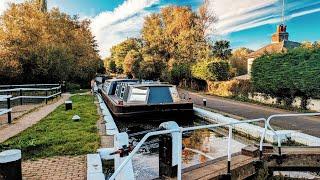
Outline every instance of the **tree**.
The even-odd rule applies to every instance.
[[[45,12],[43,13],[47,12],[47,0],[37,0],[38,7],[40,11]]]
[[[46,1],[33,0],[18,4],[11,4],[8,10],[4,12],[0,19],[0,33],[1,61],[5,64],[15,68],[8,68],[5,70],[15,71],[19,72],[20,78],[14,79],[9,83],[56,83],[60,81],[70,81],[81,84],[85,86],[89,85],[89,81],[95,76],[96,72],[101,72],[102,62],[98,54],[97,45],[89,28],[90,21],[86,20],[80,21],[77,16],[73,17],[61,12],[57,8],[53,8],[50,12],[45,11],[46,5]],[[13,72],[6,73],[14,78],[18,74]],[[0,76],[0,81],[2,81],[3,76]]]
[[[224,81],[228,80],[230,76],[229,71],[230,73],[230,67],[228,62],[222,61],[213,61],[209,63],[208,64],[207,66],[210,79],[208,80],[215,81]]]
[[[192,74],[195,78],[207,81],[224,81],[229,79],[230,75],[229,73],[230,69],[229,63],[225,61],[222,61],[218,59],[207,59],[199,62],[192,67]]]
[[[213,54],[216,58],[221,58],[219,59],[225,60],[229,59],[229,58],[231,55],[232,50],[230,48],[230,42],[225,40],[219,40],[221,41],[216,41],[213,46],[212,48]]]
[[[156,80],[160,80],[159,79],[162,74],[164,68],[165,70],[165,63],[160,57],[156,55],[151,55],[147,54],[143,56],[143,61],[140,62],[140,68],[141,66],[140,73],[141,73],[140,76],[142,79]]]
[[[199,59],[210,56],[209,44],[206,39],[205,32],[211,18],[205,9],[201,9],[201,16],[195,13],[188,7],[168,6],[170,7],[163,8],[159,14],[154,14],[150,16],[146,17],[142,32],[142,38],[144,42],[143,54],[150,54],[159,56],[166,63],[168,68],[164,70],[169,72],[175,83],[183,79],[191,79],[191,66]],[[184,77],[180,76],[184,73]]]
[[[230,64],[232,68],[236,68],[236,75],[238,76],[242,75],[247,74],[247,60],[250,53],[253,52],[253,51],[247,48],[238,48],[232,52],[232,55],[229,60]]]
[[[104,65],[107,71],[111,73],[116,73],[117,70],[116,67],[115,61],[110,57],[106,58],[104,61]]]
[[[314,48],[313,47],[313,46],[312,42],[308,41],[304,41],[303,43],[302,41],[301,47],[308,49]]]
[[[111,49],[111,57],[115,62],[118,74],[123,72],[123,65],[125,58],[127,54],[130,50],[134,50],[138,51],[141,49],[142,45],[142,43],[140,39],[134,38],[130,38],[126,40],[117,45],[113,46]]]
[[[201,6],[198,13],[194,12],[190,7],[180,6],[169,6],[161,9],[160,13],[154,13],[149,16],[145,17],[141,35],[141,39],[139,39],[138,43],[131,43],[127,40],[115,46],[111,49],[111,54],[110,58],[114,60],[117,66],[118,71],[123,70],[128,75],[133,73],[137,76],[136,70],[140,72],[141,78],[148,79],[155,79],[168,80],[175,84],[179,84],[181,81],[186,82],[186,81],[191,82],[193,78],[192,67],[203,59],[212,59],[213,55],[212,46],[210,41],[208,41],[207,36],[214,22],[216,22],[216,18],[212,15],[208,9],[208,1],[206,0],[203,6]],[[135,62],[140,62],[139,65]]]
[[[142,60],[142,55],[138,52],[136,50],[132,50],[128,52],[125,58],[123,66],[124,72],[125,74],[133,77],[134,78],[139,77],[140,71],[140,63]]]

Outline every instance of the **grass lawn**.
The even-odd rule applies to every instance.
[[[77,94],[89,92],[92,90],[90,89],[81,89],[77,90],[71,90],[70,93],[73,94]]]
[[[94,97],[90,95],[75,95],[70,98],[73,102],[73,110],[65,111],[64,105],[60,106],[54,111],[35,125],[0,145],[0,152],[4,149],[11,149],[16,148],[22,150],[23,159],[34,159],[46,157],[65,155],[80,155],[95,152],[98,147],[99,149],[100,139],[96,124],[99,118],[96,105],[94,103]],[[72,117],[76,114],[82,118],[79,122],[73,122]]]

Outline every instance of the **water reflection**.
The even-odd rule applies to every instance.
[[[223,136],[219,136],[212,131],[207,129],[197,130],[193,132],[187,137],[183,138],[183,144],[185,148],[183,151],[183,168],[188,167],[199,164],[207,162],[209,160],[219,158],[227,155],[227,150],[228,138]],[[231,152],[234,153],[240,152],[245,145],[235,140],[232,140]]]
[[[207,129],[188,132],[183,134],[183,146],[184,148],[182,156],[182,167],[185,168],[195,165],[207,162],[209,160],[219,158],[227,155],[227,145],[228,141],[227,137],[219,135],[212,131]],[[136,179],[153,179],[159,177],[159,166],[158,162],[159,158],[158,149],[158,136],[150,139],[140,150],[140,153],[134,156],[133,161],[134,170]],[[127,122],[118,124],[119,131],[125,131],[129,133],[134,133],[145,130],[158,128],[160,123],[159,122],[149,123],[133,123]],[[245,145],[237,141],[233,140],[232,143],[232,153],[240,152]],[[179,124],[185,127],[190,126],[201,125],[206,123],[200,119],[196,119],[191,123],[185,124],[180,122]],[[139,142],[143,135],[139,136],[131,137],[130,140],[134,145]]]

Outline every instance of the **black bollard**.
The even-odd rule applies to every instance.
[[[8,150],[0,153],[0,179],[7,180],[22,180],[22,176],[21,157],[21,150]]]
[[[205,99],[203,99],[203,106],[206,106],[207,104],[207,100]]]
[[[72,110],[72,101],[65,101],[65,109],[66,111],[71,110]]]
[[[173,166],[172,165],[172,139],[171,135],[165,135],[167,134],[159,136],[159,174],[160,178],[163,178],[168,177],[173,178],[177,176],[177,169],[178,169],[177,165]]]

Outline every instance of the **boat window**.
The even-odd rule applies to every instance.
[[[173,101],[173,102],[177,102],[181,100],[180,99],[178,92],[176,88],[176,86],[173,86],[169,88]]]
[[[173,102],[170,91],[169,92],[169,87],[163,87],[159,86],[157,87],[150,87],[150,91],[148,100],[148,104],[152,104],[165,103],[171,103]]]
[[[133,101],[145,102],[147,98],[148,88],[144,87],[135,87],[131,89],[130,94],[128,98],[128,101],[135,102]]]
[[[109,92],[110,87],[110,83],[109,82],[105,82],[103,88],[106,92]]]
[[[116,87],[115,94],[118,94],[119,86],[118,84]]]
[[[125,89],[124,85],[121,89],[120,96],[120,97],[122,100],[124,95]]]

